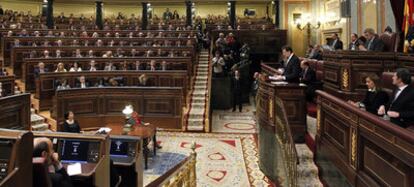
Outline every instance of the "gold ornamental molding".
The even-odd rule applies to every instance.
[[[269,110],[269,118],[272,119],[273,119],[273,101],[270,97],[269,99],[269,107],[268,105],[269,109],[268,112]]]
[[[342,88],[345,90],[349,90],[349,70],[346,68],[345,67],[342,71]]]
[[[357,149],[357,132],[356,128],[352,127],[351,128],[351,153],[350,151],[351,155],[351,168],[352,166],[355,170],[356,169],[356,165]]]
[[[317,107],[317,125],[316,123],[317,127],[317,134],[320,134],[321,122],[321,109],[319,108],[321,108],[319,104]]]

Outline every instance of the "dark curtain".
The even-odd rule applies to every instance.
[[[403,23],[404,17],[404,6],[405,0],[390,0],[390,1],[395,18],[396,23],[397,31],[401,31]]]
[[[398,45],[398,50],[400,53],[403,49],[403,45],[405,38],[403,37],[405,37],[402,31],[402,27],[404,18],[404,6],[405,0],[390,0],[390,1],[395,18],[396,26],[396,32],[400,32],[400,41]]]

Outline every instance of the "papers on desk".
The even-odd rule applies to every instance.
[[[280,85],[287,85],[288,83],[289,82],[281,81],[272,81],[271,84]]]
[[[103,127],[101,128],[96,132],[99,134],[109,134],[107,133],[111,132],[112,129],[107,127]]]
[[[67,166],[67,172],[69,176],[77,175],[82,174],[82,170],[81,163],[74,163],[76,164],[71,164]]]

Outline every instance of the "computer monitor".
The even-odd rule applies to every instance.
[[[0,140],[0,160],[9,160],[10,158],[13,147],[13,142],[9,140]]]
[[[112,139],[111,142],[110,154],[111,156],[124,157],[128,157],[129,143],[132,141],[128,140],[130,141],[123,139]]]
[[[97,160],[97,155],[99,155],[99,142],[95,141],[86,140],[72,139],[59,139],[58,142],[57,148],[59,156],[62,162],[66,163],[75,162],[85,163],[90,162],[96,162]]]

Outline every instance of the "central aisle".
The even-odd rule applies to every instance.
[[[253,107],[245,107],[242,113],[238,112],[224,111],[217,111],[213,112],[213,118],[212,131],[215,133],[193,133],[171,132],[159,132],[157,136],[159,143],[163,148],[158,151],[155,160],[151,159],[149,169],[144,172],[144,184],[147,184],[178,163],[186,157],[191,151],[190,147],[192,142],[196,142],[197,162],[197,185],[205,187],[217,186],[224,187],[241,187],[256,186],[261,187],[270,185],[268,180],[259,169],[258,164],[258,156],[254,133],[256,128],[254,120]]]

